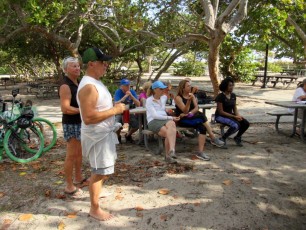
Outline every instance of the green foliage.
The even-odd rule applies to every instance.
[[[174,63],[173,66],[175,68],[174,75],[183,76],[202,76],[205,72],[204,73],[205,64],[199,61],[192,62],[186,61],[182,61],[184,62]]]
[[[247,48],[246,48],[242,50],[234,62],[233,67],[234,65],[233,69],[241,81],[246,82],[250,82],[252,79],[254,75],[254,73],[258,66],[258,64],[254,62],[255,59],[253,55],[251,50]]]
[[[101,81],[108,89],[111,95],[113,96],[115,92],[119,87],[119,84],[116,84],[114,81],[114,80],[106,78],[102,78]]]
[[[201,75],[205,74],[205,63],[204,63],[200,61],[203,57],[202,53],[198,52],[190,52],[186,54],[183,57],[184,60],[178,63],[174,63],[173,66],[175,69],[174,74],[180,76],[203,76]]]
[[[11,72],[9,68],[10,67],[4,66],[2,67],[0,67],[0,74],[10,74]]]

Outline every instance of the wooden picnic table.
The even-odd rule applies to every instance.
[[[303,114],[300,126],[300,136],[302,141],[305,142],[305,136],[304,138],[305,133],[304,126],[305,128],[306,116],[306,104],[303,102],[297,103],[299,102],[287,101],[267,101],[264,103],[277,106],[290,109],[288,108],[294,109],[294,116],[293,127],[292,131],[291,136],[292,137],[296,134],[298,110],[301,109],[303,110]]]
[[[12,81],[13,83],[14,84],[15,84],[15,80],[13,76],[15,75],[10,76],[12,75],[0,75],[0,81],[4,83],[2,83],[4,86],[6,90],[7,83],[8,81]]]
[[[28,92],[33,93],[35,94],[37,98],[41,98],[46,99],[54,97],[59,97],[58,93],[59,89],[59,85],[58,84],[46,83],[40,83],[36,84],[32,84],[28,86]]]
[[[289,87],[291,83],[297,82],[295,81],[299,78],[297,76],[287,75],[276,75],[278,76],[274,76],[274,79],[270,82],[273,83],[273,89],[276,85],[276,84],[281,82],[284,86],[286,83],[288,88]]]
[[[281,82],[284,86],[285,85],[287,84],[287,88],[288,87],[298,79],[298,76],[286,75],[267,75],[266,78],[266,84],[270,82],[274,85],[272,85],[273,89],[276,85],[276,84]],[[264,79],[264,75],[254,75],[255,79],[252,82],[254,83],[251,85],[255,85],[255,82],[259,80],[259,81],[263,82]]]

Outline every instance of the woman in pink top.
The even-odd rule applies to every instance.
[[[147,92],[149,88],[150,88],[152,83],[150,82],[145,82],[142,87],[142,91],[139,96],[140,106],[145,106],[145,102],[147,98]]]

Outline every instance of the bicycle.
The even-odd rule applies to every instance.
[[[32,121],[34,114],[31,109],[24,109],[21,113],[17,118],[12,119],[5,117],[7,116],[3,110],[0,119],[0,160],[2,160],[3,150],[5,151],[7,155],[10,159],[20,163],[27,163],[31,161],[35,160],[40,157],[43,151],[44,147],[44,139],[42,134],[35,126]],[[17,94],[15,96],[13,91],[13,95],[14,99]],[[3,102],[3,108],[5,105]]]
[[[47,119],[38,117],[34,117],[32,120],[33,123],[36,127],[42,134],[44,138],[44,145],[43,152],[47,152],[48,151],[56,144],[57,140],[57,134],[56,127]],[[22,101],[20,100],[15,100],[16,95],[18,95],[19,91],[18,89],[15,89],[14,95],[15,95],[13,102],[12,100],[13,106],[13,107],[11,111],[10,118],[14,118],[17,116],[15,115],[20,115],[24,109],[28,108],[29,109],[33,108],[33,105],[31,100],[27,100],[24,107]]]

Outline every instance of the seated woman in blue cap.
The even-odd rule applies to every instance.
[[[161,100],[164,94],[164,90],[168,87],[160,81],[155,81],[152,85],[148,92],[148,96],[146,102],[148,129],[152,131],[165,138],[165,144],[166,152],[165,161],[170,164],[175,163],[177,157],[175,153],[176,135],[176,126],[175,122],[181,119],[178,117],[167,116],[164,100]]]
[[[136,92],[132,89],[130,89],[130,81],[127,79],[122,79],[120,82],[120,88],[115,91],[115,93],[114,97],[115,103],[123,103],[127,105],[130,105],[130,109],[133,107],[138,107],[140,106],[140,102],[138,99]],[[134,141],[132,138],[132,134],[136,132],[138,129],[139,125],[137,116],[134,114],[130,114],[129,123],[129,130],[127,134],[125,135],[126,141],[127,142],[134,143]],[[122,114],[118,114],[120,115],[116,115],[116,122],[121,123],[123,126],[123,118]],[[120,128],[117,132],[118,139],[121,144],[121,136],[120,134],[121,130]]]

